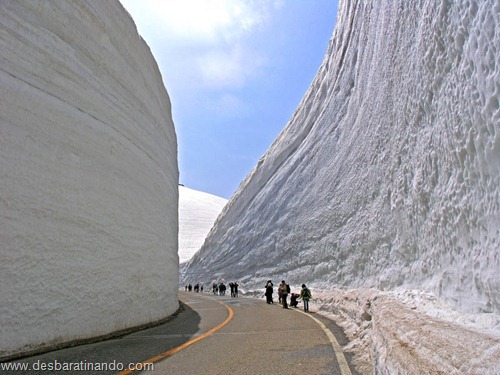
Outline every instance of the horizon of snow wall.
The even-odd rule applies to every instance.
[[[179,261],[181,263],[188,261],[200,248],[218,216],[227,202],[226,199],[204,192],[188,188],[180,185],[179,188],[179,243],[178,247]]]
[[[0,106],[0,297],[0,359],[11,358],[160,321],[174,313],[178,307],[178,256],[177,251],[178,211],[178,185],[177,142],[171,114],[171,105],[158,68],[149,48],[138,34],[134,22],[118,1],[1,1],[0,6],[0,83],[2,87]]]
[[[238,280],[246,287],[262,289],[266,279],[285,280],[296,286],[304,282],[318,288],[424,289],[447,300],[460,310],[470,312],[500,312],[499,250],[499,183],[500,153],[498,96],[500,83],[498,57],[500,4],[490,1],[401,1],[392,2],[341,1],[336,26],[324,60],[304,98],[289,122],[229,202],[200,251],[181,270],[181,283],[219,279]]]

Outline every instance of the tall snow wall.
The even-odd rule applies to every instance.
[[[171,115],[170,102],[157,65],[147,45],[139,36],[131,18],[118,1],[27,1],[8,0],[0,2],[0,183],[0,356],[4,359],[162,320],[176,311],[178,275],[177,232],[178,181],[177,142]]]
[[[181,263],[189,260],[200,248],[218,216],[227,202],[224,198],[200,191],[194,190],[180,184],[179,189],[179,262]]]
[[[308,283],[315,287],[374,288],[389,290],[404,288],[428,290],[450,301],[460,310],[474,312],[500,312],[499,203],[500,136],[499,127],[499,3],[494,1],[401,1],[341,1],[336,26],[324,60],[295,114],[231,199],[202,248],[182,270],[183,282],[197,278],[210,280],[216,278],[237,279],[248,288],[262,288],[266,279],[285,280],[293,284]]]

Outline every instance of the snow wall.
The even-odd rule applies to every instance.
[[[204,192],[191,189],[180,184],[179,189],[179,262],[183,262],[187,261],[199,250],[217,218],[220,214],[227,201],[226,199]]]
[[[263,288],[265,281],[286,279],[290,284],[299,285],[304,282],[314,287],[400,289],[424,289],[449,301],[459,310],[471,312],[500,312],[499,201],[500,138],[499,119],[499,3],[495,1],[401,1],[340,1],[336,26],[324,60],[298,108],[285,128],[241,185],[224,210],[201,250],[181,270],[181,282],[216,279],[237,280],[246,288]]]
[[[139,36],[131,18],[118,1],[8,1],[0,1],[0,96],[0,358],[5,358],[134,327],[164,319],[177,310],[178,258],[177,251],[178,193],[177,141],[171,116],[170,102],[157,65],[147,45]]]

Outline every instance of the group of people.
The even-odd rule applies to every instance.
[[[185,286],[185,291],[193,291],[198,293],[199,292],[203,292],[203,286],[199,284],[195,284],[194,286],[191,284],[189,284]]]
[[[312,297],[310,289],[303,283],[301,288],[300,293],[291,293],[291,289],[289,285],[283,279],[278,288],[278,302],[282,304],[283,308],[288,309],[288,304],[287,299],[289,294],[291,295],[290,306],[297,308],[300,299],[302,300],[304,308],[304,312],[309,312],[309,302]],[[266,302],[269,304],[273,304],[273,284],[271,280],[266,283],[265,290]]]
[[[213,294],[217,295],[218,294],[221,296],[225,295],[226,289],[227,289],[226,285],[222,282],[220,284],[214,283],[212,287],[213,293]],[[231,297],[238,297],[238,290],[239,284],[236,282],[231,282],[227,285],[229,285],[231,293]]]
[[[277,288],[278,296],[278,302],[287,310],[289,307],[287,299],[290,294],[290,306],[293,307],[298,308],[298,304],[300,300],[303,302],[304,311],[309,312],[309,302],[312,297],[310,289],[303,283],[301,287],[300,293],[292,293],[289,285],[283,279]],[[271,280],[267,281],[265,288],[266,303],[273,304],[273,300],[274,286]],[[212,288],[213,294],[217,295],[224,296],[227,288],[223,281],[218,284],[213,282]],[[185,286],[185,291],[203,292],[203,285],[195,284],[193,288],[192,283]],[[231,293],[231,297],[238,297],[238,290],[239,284],[236,282],[230,282],[229,285]]]
[[[214,283],[212,287],[213,294],[223,296],[225,295],[227,289],[226,285],[222,282],[218,284]],[[189,284],[184,286],[186,291],[203,292],[203,285],[198,284],[192,285],[193,284]],[[228,284],[231,292],[231,297],[238,297],[238,290],[239,284],[236,282],[231,282]]]

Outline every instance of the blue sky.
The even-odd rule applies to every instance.
[[[159,67],[172,104],[172,112],[178,138],[180,181],[185,186],[229,199],[284,127],[294,112],[313,79],[321,63],[334,27],[337,11],[337,1],[331,0],[120,0],[134,20],[141,35],[150,47]]]

